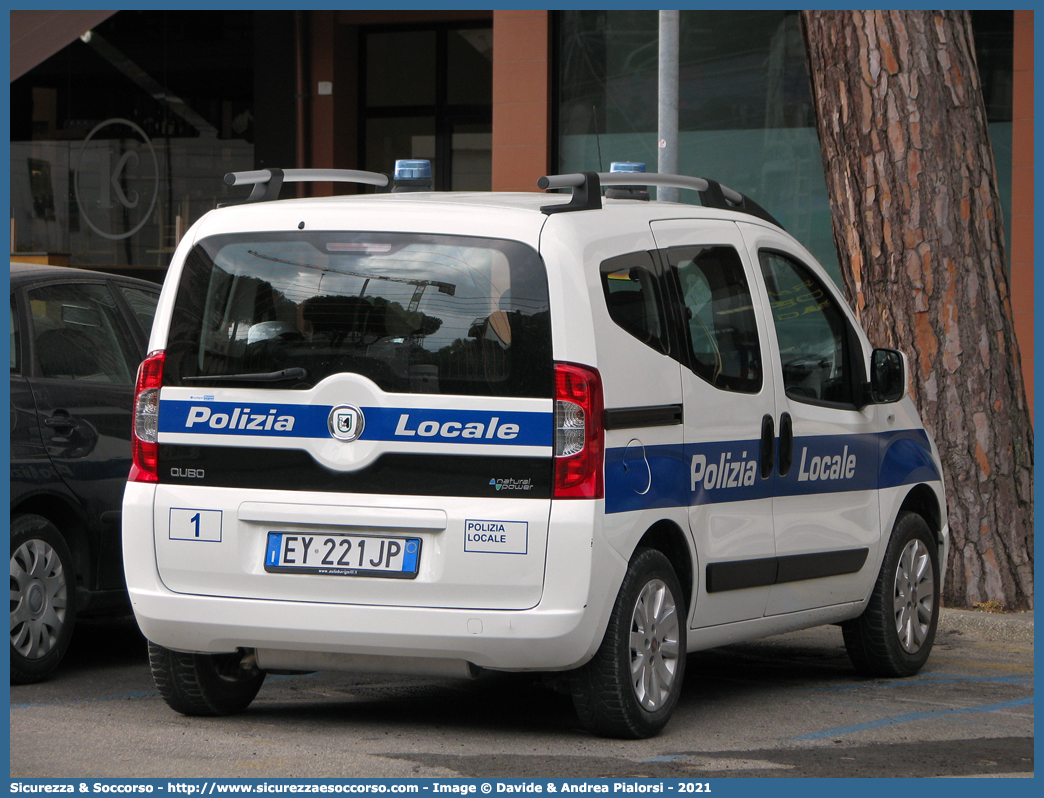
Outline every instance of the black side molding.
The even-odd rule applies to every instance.
[[[863,566],[869,554],[868,547],[857,549],[815,553],[716,563],[709,564],[706,569],[707,593],[713,593],[821,578],[858,572]]]
[[[860,571],[868,556],[868,548],[778,557],[777,584],[854,573]]]
[[[777,557],[714,563],[708,565],[706,570],[707,592],[711,593],[765,586],[775,584],[778,567]]]
[[[605,430],[611,430],[679,425],[683,423],[683,407],[679,404],[606,409],[604,413]]]

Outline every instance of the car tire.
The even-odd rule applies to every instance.
[[[659,733],[668,722],[677,704],[684,676],[686,653],[686,616],[682,590],[674,570],[667,558],[657,550],[639,548],[632,558],[617,597],[603,641],[591,661],[571,675],[570,685],[575,708],[582,724],[587,730],[600,736],[629,739],[647,738]]]
[[[76,581],[71,552],[64,538],[56,526],[44,517],[33,514],[20,514],[12,517],[10,537],[11,549],[10,572],[11,597],[10,656],[10,678],[12,684],[26,684],[42,680],[56,668],[64,656],[72,637],[76,613]]]
[[[860,617],[842,624],[845,647],[858,672],[867,676],[904,677],[917,673],[927,660],[933,644],[938,621],[940,596],[938,549],[934,535],[920,514],[899,512],[869,603]]]
[[[214,655],[174,652],[150,641],[148,645],[150,666],[156,687],[168,705],[181,714],[192,716],[222,716],[240,713],[248,707],[259,691],[265,678],[265,671],[240,667],[243,657],[240,653]]]

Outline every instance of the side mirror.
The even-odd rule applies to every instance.
[[[905,396],[907,384],[907,373],[905,356],[897,350],[878,348],[873,350],[871,360],[870,396],[872,403],[881,404],[897,402]]]

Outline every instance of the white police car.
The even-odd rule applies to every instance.
[[[616,172],[541,178],[541,188],[572,188],[572,196],[517,193],[432,193],[425,179],[357,172],[264,170],[225,178],[255,186],[249,202],[209,213],[190,230],[173,256],[137,387],[134,462],[123,505],[123,545],[128,588],[160,691],[170,706],[186,714],[228,714],[248,707],[268,671],[346,670],[473,677],[480,669],[565,673],[582,723],[597,734],[647,737],[665,726],[678,700],[688,652],[821,624],[840,623],[853,661],[861,672],[901,677],[922,667],[934,641],[948,532],[939,457],[906,392],[906,363],[898,351],[872,349],[850,309],[814,258],[752,200],[707,179]],[[269,202],[283,181],[315,179],[388,185],[384,194]],[[704,206],[647,201],[647,184],[699,190]]]

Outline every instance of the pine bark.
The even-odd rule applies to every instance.
[[[996,600],[1010,610],[1033,606],[1033,431],[1027,405],[1004,262],[1003,230],[996,175],[968,12],[912,11],[804,11],[801,15],[837,251],[846,295],[875,345],[902,349],[910,356],[912,393],[942,458],[948,505],[951,541],[944,599],[952,607]]]

